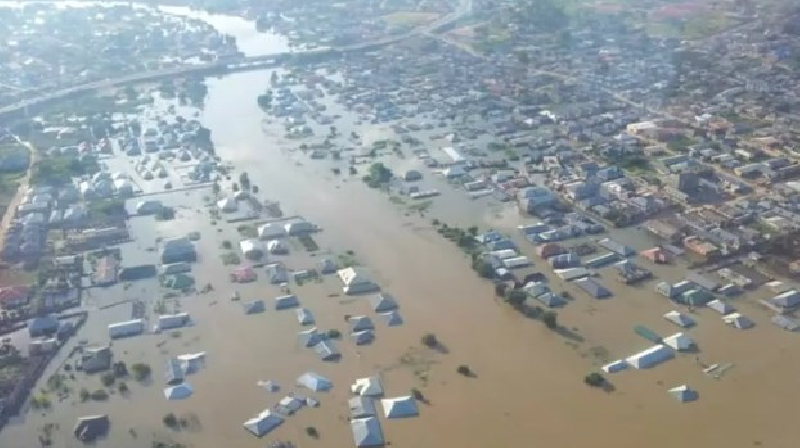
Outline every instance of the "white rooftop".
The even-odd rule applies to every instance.
[[[384,416],[387,418],[400,418],[417,416],[419,412],[417,407],[416,400],[411,396],[404,396],[400,397],[383,399],[381,401],[384,411]]]

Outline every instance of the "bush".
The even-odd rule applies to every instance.
[[[179,425],[178,419],[174,413],[167,413],[162,419],[163,424],[167,427],[170,428],[175,428]]]
[[[97,401],[103,401],[108,399],[109,395],[106,391],[102,389],[99,389],[92,392],[91,393],[91,399]]]
[[[512,290],[507,292],[506,299],[508,303],[515,307],[519,307],[524,304],[527,299],[528,295],[525,291],[519,290]]]
[[[101,381],[104,387],[112,387],[115,382],[116,378],[114,374],[110,372],[106,373],[104,373],[101,377]]]
[[[128,393],[129,392],[129,388],[125,382],[123,381],[118,384],[118,391],[122,394]]]
[[[91,397],[91,395],[87,388],[81,388],[79,392],[79,397],[82,402],[87,402]]]
[[[557,316],[555,312],[551,311],[547,311],[543,313],[542,319],[546,327],[550,329],[554,329],[558,327]]]
[[[472,267],[475,272],[481,277],[486,279],[490,279],[494,278],[495,274],[494,269],[490,263],[485,261],[478,258],[473,261]]]
[[[337,339],[341,337],[341,333],[339,330],[335,329],[331,329],[327,331],[327,336],[332,339]]]
[[[221,245],[223,249],[227,250],[231,250],[232,249],[232,245],[231,241],[225,240],[224,240]]]
[[[306,434],[310,437],[315,439],[319,438],[319,434],[318,430],[314,427],[313,426],[309,426],[305,428],[305,430]]]
[[[430,348],[438,347],[439,343],[438,338],[432,333],[428,333],[424,335],[423,335],[421,339],[422,344]]]
[[[150,377],[151,373],[151,368],[148,364],[142,363],[136,363],[131,366],[131,369],[134,375],[134,378],[138,381],[143,381]]]
[[[421,401],[425,400],[425,396],[424,395],[420,390],[416,388],[412,388],[411,391],[412,396],[416,399],[415,400]]]
[[[462,375],[463,376],[470,376],[472,373],[470,368],[466,365],[459,365],[456,370],[458,374]]]
[[[49,397],[45,394],[41,394],[31,398],[30,404],[33,409],[49,409],[52,403]]]
[[[606,383],[605,378],[601,374],[596,372],[589,373],[584,379],[584,383],[592,387],[601,387]]]

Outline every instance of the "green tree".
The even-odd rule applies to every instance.
[[[593,372],[589,374],[584,378],[585,385],[586,384],[593,387],[598,387],[603,386],[606,382],[605,378],[601,374],[596,372]]]
[[[239,182],[243,191],[249,191],[251,185],[248,173],[246,172],[242,172],[239,176]]]
[[[148,364],[142,363],[136,363],[131,366],[131,371],[133,372],[134,378],[138,381],[143,381],[149,378],[152,372],[151,368]]]
[[[547,311],[542,315],[542,320],[547,328],[554,329],[558,327],[557,316],[556,312],[551,311]]]
[[[173,413],[167,413],[162,419],[162,421],[165,426],[169,428],[174,428],[178,427],[179,423],[177,416]]]
[[[108,373],[104,373],[101,377],[101,381],[104,387],[112,387],[115,382],[116,378],[114,374],[110,372],[106,372]]]
[[[512,289],[506,293],[506,299],[509,304],[516,308],[523,305],[527,299],[528,295],[525,291],[517,289]]]

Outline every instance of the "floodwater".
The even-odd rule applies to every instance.
[[[633,288],[620,286],[605,272],[600,278],[616,295],[605,301],[590,300],[575,288],[552,279],[554,290],[568,289],[576,298],[558,313],[564,334],[550,331],[495,300],[492,285],[475,277],[462,253],[430,228],[431,217],[461,225],[512,229],[523,219],[510,207],[497,207],[487,212],[480,203],[448,189],[423,217],[390,203],[385,193],[367,189],[357,177],[336,176],[330,172],[331,162],[315,162],[291,151],[279,137],[280,125],[266,123],[254,99],[269,87],[269,72],[249,72],[209,80],[209,96],[201,118],[212,130],[218,156],[247,172],[263,197],[280,201],[286,214],[301,214],[324,229],[317,237],[322,249],[335,255],[351,249],[385,289],[397,297],[405,325],[387,329],[378,318],[375,344],[358,348],[346,339],[338,343],[344,357],[337,363],[322,363],[310,351],[297,347],[295,333],[301,329],[291,311],[244,316],[239,306],[227,299],[234,287],[227,283],[228,270],[215,257],[222,240],[235,240],[235,230],[207,222],[201,192],[164,194],[166,204],[180,206],[178,219],[170,223],[148,223],[157,233],[141,233],[139,246],[155,245],[155,236],[178,236],[189,230],[201,230],[201,261],[194,270],[199,280],[213,282],[217,289],[212,295],[181,299],[181,309],[191,312],[198,325],[181,331],[181,337],[145,336],[113,343],[118,357],[129,362],[145,360],[154,366],[155,385],[132,385],[130,397],[114,397],[107,403],[59,405],[48,415],[31,414],[0,433],[0,446],[29,446],[38,427],[48,421],[59,421],[63,434],[53,446],[78,446],[68,431],[77,414],[110,412],[113,424],[112,435],[97,446],[142,447],[148,434],[184,442],[199,448],[224,446],[261,447],[267,442],[248,435],[240,424],[292,391],[295,377],[313,369],[334,381],[331,393],[312,393],[322,401],[320,409],[303,409],[267,439],[293,441],[299,446],[351,447],[346,404],[349,384],[358,377],[381,373],[388,396],[405,394],[415,386],[428,398],[417,419],[382,421],[383,433],[394,448],[470,447],[475,448],[549,446],[582,448],[597,447],[755,446],[794,447],[797,439],[789,404],[800,398],[794,384],[800,363],[792,336],[768,325],[768,314],[744,301],[735,305],[756,321],[757,327],[747,332],[729,328],[710,310],[697,311],[698,328],[688,331],[700,345],[700,354],[683,355],[651,370],[623,372],[609,377],[617,390],[608,393],[584,386],[583,377],[603,362],[623,357],[648,346],[631,328],[640,323],[664,334],[676,330],[660,317],[673,306],[652,292],[652,285]],[[303,305],[314,311],[320,328],[345,330],[344,314],[372,314],[363,298],[331,296],[340,290],[335,277],[293,288]],[[196,394],[183,402],[168,402],[160,395],[160,365],[167,356],[203,350],[208,352],[208,368],[190,379]],[[161,417],[167,412],[198,417],[198,427],[172,433],[162,428]],[[261,281],[237,288],[245,299],[263,298],[269,304],[279,291]],[[686,383],[701,392],[699,402],[680,405],[665,390]],[[102,342],[103,324],[124,318],[123,313],[92,318],[88,333],[93,342]],[[735,364],[721,380],[704,376],[695,356],[705,363]],[[115,294],[152,300],[155,290],[95,292],[98,301]],[[310,267],[314,260],[297,247],[286,261],[293,268]],[[446,349],[436,351],[420,348],[420,336],[434,331]],[[650,244],[636,233],[619,233],[619,238],[641,250]],[[272,395],[256,386],[258,380],[276,379],[285,389]],[[459,364],[468,364],[477,377],[465,378],[454,373]],[[305,426],[316,426],[321,437],[317,442],[305,436]],[[385,129],[378,126],[361,131],[381,136]],[[673,282],[678,270],[657,272]],[[96,377],[83,380],[91,391],[98,386]],[[542,272],[550,273],[549,267],[534,258]],[[521,246],[533,259],[533,246]]]

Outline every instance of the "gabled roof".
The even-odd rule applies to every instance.
[[[403,321],[402,317],[396,309],[392,311],[387,313],[381,313],[381,317],[382,316],[386,322],[388,326],[397,326],[402,325]]]
[[[323,340],[314,346],[314,350],[323,361],[331,361],[337,359],[341,357],[340,353],[332,341],[327,340]]]
[[[676,310],[671,310],[663,315],[664,318],[672,322],[681,327],[689,327],[694,325],[694,320],[688,316]]]
[[[284,295],[282,296],[275,297],[275,309],[278,310],[293,308],[299,306],[299,301],[296,296],[292,295]]]
[[[726,302],[718,299],[714,299],[707,303],[707,307],[716,311],[724,315],[729,314],[735,311],[733,307]]]
[[[350,413],[351,418],[363,418],[377,415],[373,399],[366,396],[357,396],[349,399],[348,402]]]
[[[382,292],[370,298],[370,301],[374,311],[377,312],[385,312],[393,310],[398,307],[397,303],[394,297],[388,293]]]
[[[692,390],[688,385],[683,385],[669,389],[669,393],[679,401],[682,402],[695,401],[698,397],[697,391]]]
[[[298,386],[304,387],[313,391],[326,391],[330,390],[332,386],[332,382],[328,379],[316,373],[312,372],[306,372],[298,377],[297,382]]]
[[[266,410],[257,416],[245,422],[244,425],[245,429],[258,437],[262,437],[282,424],[284,420],[280,415],[270,410]]]
[[[255,314],[260,313],[265,311],[265,305],[263,300],[255,300],[243,303],[244,310],[246,314]]]
[[[664,338],[663,343],[668,346],[675,350],[686,350],[690,348],[696,344],[688,335],[680,332]]]
[[[298,333],[299,342],[306,347],[314,347],[319,343],[327,339],[327,335],[318,331],[316,327],[314,327],[307,330],[302,331]]]
[[[374,329],[374,325],[371,319],[367,316],[354,316],[348,320],[350,327],[351,332],[355,332]]]
[[[296,310],[298,321],[301,325],[311,325],[315,323],[314,317],[311,311],[305,308],[300,308]]]
[[[193,393],[193,389],[189,384],[184,382],[178,385],[164,388],[164,395],[166,399],[173,400],[178,400],[187,398]]]
[[[353,340],[356,345],[363,345],[370,344],[375,338],[373,330],[364,330],[362,331],[355,332],[351,334]]]
[[[346,286],[350,286],[359,284],[372,283],[372,281],[367,273],[365,269],[358,267],[350,267],[336,271],[341,280]]]
[[[376,417],[366,417],[368,418],[353,419],[351,422],[351,429],[356,447],[365,447],[380,446],[384,445],[384,440],[379,421]]]
[[[378,396],[383,395],[383,387],[380,378],[376,376],[371,377],[359,378],[351,387],[351,392],[358,395],[367,396]]]
[[[384,416],[387,418],[400,418],[417,416],[419,412],[417,407],[416,400],[411,396],[404,396],[400,397],[383,399],[381,401],[384,411]]]

